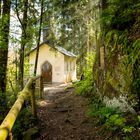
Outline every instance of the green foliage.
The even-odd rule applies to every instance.
[[[92,69],[95,58],[95,53],[89,53],[87,57],[86,58],[87,63],[87,67],[85,68],[84,73],[82,76],[83,76],[83,79],[79,82],[75,84],[76,90],[77,93],[83,95],[88,95],[91,91],[93,89],[92,74]]]
[[[140,31],[139,33],[140,21],[139,17],[140,11],[140,7],[139,0],[127,0],[123,1],[119,0],[108,0],[104,3],[102,3],[104,8],[100,10],[102,10],[101,18],[102,32],[100,38],[103,43],[105,47],[105,56],[107,68],[103,70],[103,74],[105,73],[105,81],[102,86],[101,84],[100,86],[105,87],[110,84],[111,85],[110,89],[103,91],[106,94],[110,96],[110,94],[112,95],[111,90],[115,90],[115,96],[121,93],[129,94],[128,95],[128,97],[137,96],[139,109],[140,107],[140,70],[139,72],[140,66]],[[100,83],[100,79],[98,79],[99,81]],[[99,69],[96,70],[99,71]]]
[[[103,126],[105,132],[106,131],[112,132],[112,135],[117,134],[115,135],[119,134],[121,138],[126,139],[131,139],[135,138],[135,135],[133,135],[134,131],[135,133],[139,133],[140,116],[135,114],[126,113],[126,114],[114,108],[106,107],[103,103],[99,102],[97,102],[97,99],[93,101],[88,112],[88,115],[94,117],[96,121],[95,120],[97,126]]]
[[[7,111],[6,109],[7,101],[5,99],[4,93],[1,93],[0,91],[0,115],[1,113],[0,118],[0,124],[2,122],[4,118]]]
[[[107,129],[115,131],[113,130],[117,130],[123,128],[125,126],[126,120],[123,116],[122,118],[122,115],[118,114],[114,114],[112,115],[106,120],[105,125],[107,128]]]
[[[81,95],[88,95],[92,89],[92,84],[91,80],[87,79],[89,80],[84,80],[75,84],[76,90],[77,93]]]
[[[87,113],[91,116],[93,116],[99,119],[97,122],[99,124],[104,124],[105,123],[107,118],[109,118],[109,116],[110,116],[116,112],[116,110],[112,108],[106,107],[104,105],[100,105],[97,103],[93,103],[90,108],[89,112]]]
[[[119,0],[108,0],[107,8],[103,11],[102,18],[104,25],[105,26],[107,30],[117,29],[120,30],[124,30],[129,28],[133,25],[135,17],[133,16],[136,12],[136,8],[135,8],[138,2],[138,0],[135,1],[135,2],[132,0],[127,0],[123,1]]]
[[[131,133],[136,129],[132,126],[126,126],[123,128],[123,132],[126,133]]]
[[[35,123],[35,120],[31,112],[30,108],[24,108],[20,113],[17,119],[13,128],[13,133],[15,138],[17,138],[21,139],[23,134],[23,132],[24,132],[28,129],[33,127]]]
[[[138,120],[140,123],[140,116],[138,114],[137,118],[138,116]]]

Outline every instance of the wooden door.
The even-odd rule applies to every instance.
[[[42,70],[43,82],[45,83],[52,82],[52,65],[47,61],[42,65],[41,72]]]

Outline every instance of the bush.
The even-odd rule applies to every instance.
[[[76,92],[78,94],[83,95],[87,95],[91,92],[92,88],[92,84],[91,81],[87,80],[82,80],[84,81],[81,81],[75,84]]]
[[[98,118],[98,119],[97,123],[102,124],[104,124],[109,117],[115,113],[116,113],[116,110],[112,108],[108,107],[105,107],[103,104],[93,103],[90,108],[88,113],[90,116]]]

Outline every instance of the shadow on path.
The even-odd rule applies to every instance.
[[[70,88],[66,89],[68,85],[64,84],[65,85],[48,85],[44,90],[44,95],[43,97],[44,99],[38,102],[39,107],[38,108],[38,114],[39,122],[38,126],[40,130],[40,137],[35,140],[101,140],[95,133],[96,129],[97,128],[93,126],[93,120],[86,115],[88,108],[89,101],[86,98],[76,95],[74,91],[74,88]]]

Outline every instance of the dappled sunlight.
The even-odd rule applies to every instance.
[[[46,100],[41,100],[43,101],[38,101],[37,104],[38,106],[43,107],[48,106],[46,105],[51,105],[52,103]]]
[[[44,85],[44,93],[48,92],[46,91],[52,92],[49,90],[53,90],[54,93],[54,91],[58,92],[63,91],[63,88],[66,88],[70,86],[71,85],[73,84],[71,83],[54,83],[52,84],[48,84]]]
[[[0,105],[0,122],[3,122],[0,126],[0,140],[6,140],[11,131],[14,140],[69,140],[129,140],[133,139],[140,140],[140,0],[48,0],[1,0],[0,3],[1,8],[0,13]],[[31,129],[35,126],[38,129]],[[30,136],[26,135],[28,131]]]
[[[39,105],[38,112],[38,117],[40,121],[39,120],[40,135],[45,137],[42,138],[48,140],[54,139],[63,140],[69,140],[73,139],[74,140],[82,139],[87,140],[88,138],[93,139],[94,139],[93,133],[95,129],[93,125],[89,123],[93,121],[87,117],[85,113],[85,111],[88,105],[88,100],[79,96],[78,95],[77,97],[72,87],[68,89],[66,87],[71,84],[59,84],[45,89],[45,93],[44,100],[39,101],[40,107]],[[41,140],[40,137],[39,139],[35,139],[37,140]]]

